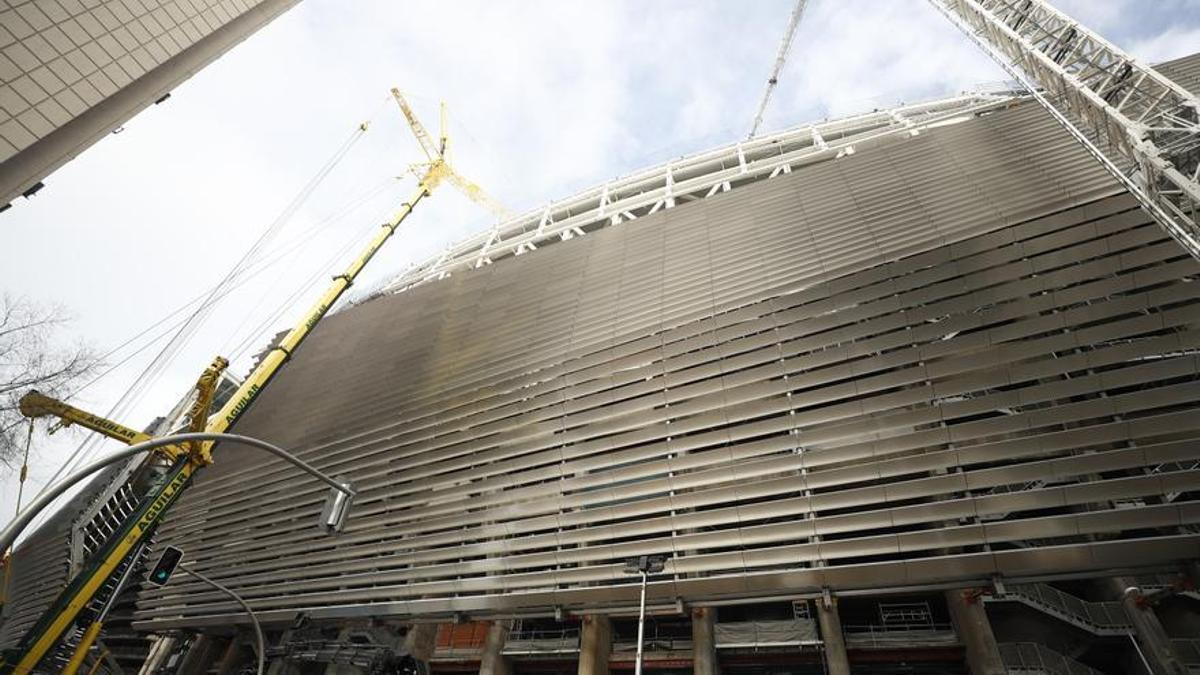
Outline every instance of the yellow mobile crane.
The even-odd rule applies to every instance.
[[[197,442],[188,447],[166,446],[156,451],[170,462],[167,472],[133,512],[85,565],[14,649],[6,653],[0,667],[0,674],[32,672],[62,637],[79,620],[81,612],[135,551],[144,545],[153,529],[187,486],[196,471],[212,463],[211,442]],[[251,404],[334,304],[338,301],[368,263],[425,196],[429,196],[444,180],[452,183],[473,200],[501,216],[509,213],[473,183],[461,177],[447,162],[448,140],[443,103],[440,142],[435,145],[398,89],[391,90],[428,160],[421,164],[418,187],[342,273],[334,277],[331,284],[293,329],[261,360],[222,409],[207,421],[204,432],[225,432]],[[46,414],[59,415],[65,423],[76,423],[131,444],[131,429],[46,397],[32,396],[28,408],[37,416]],[[74,654],[81,664],[86,647]],[[204,420],[204,414],[196,414],[191,421]],[[100,628],[89,631],[93,640]]]
[[[32,419],[48,416],[58,417],[60,422],[50,429],[52,433],[59,428],[77,424],[132,446],[151,439],[149,434],[136,431],[116,422],[70,405],[34,390],[27,393],[19,400],[19,409],[25,417]],[[77,673],[93,643],[97,640],[107,615],[127,579],[139,561],[140,552],[136,549],[126,561],[118,581],[112,587],[110,596],[82,634],[80,640],[62,671],[63,675],[73,675]],[[222,374],[229,364],[224,357],[217,357],[202,374],[193,389],[196,395],[185,416],[187,424],[180,432],[194,432],[203,430]],[[192,452],[198,451],[197,442],[191,442]]]

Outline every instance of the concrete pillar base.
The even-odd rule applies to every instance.
[[[428,665],[432,658],[436,649],[438,625],[430,623],[414,624],[405,635],[404,647],[413,658],[425,666],[428,673]]]
[[[971,590],[956,589],[945,592],[945,597],[954,628],[965,649],[967,665],[971,675],[1005,675],[1006,671],[994,635],[981,599],[977,597],[969,597]]]
[[[693,671],[695,675],[719,675],[720,670],[715,643],[715,629],[716,609],[702,607],[691,610],[692,628],[693,660]]]
[[[611,622],[609,617],[600,615],[589,615],[582,618],[580,653],[577,675],[608,675],[612,639]]]
[[[217,675],[234,675],[241,672],[242,666],[257,658],[256,645],[252,637],[249,644],[244,636],[239,634],[230,639],[224,653],[217,664]],[[253,656],[248,652],[254,651]]]
[[[209,671],[218,657],[224,652],[225,646],[221,638],[200,633],[192,642],[187,651],[177,672],[181,675],[203,675]]]
[[[511,629],[512,622],[508,620],[491,621],[482,651],[479,673],[481,675],[511,675],[512,670],[510,661],[502,654],[509,633]]]
[[[175,647],[178,642],[178,638],[172,635],[161,635],[155,638],[143,667],[139,671],[139,675],[151,675],[160,667],[165,664],[166,660]]]
[[[1152,606],[1140,606],[1138,600],[1140,595],[1132,579],[1116,577],[1109,580],[1108,584],[1113,594],[1120,599],[1134,627],[1136,643],[1140,647],[1141,657],[1145,659],[1154,675],[1185,675],[1188,671],[1175,652],[1170,639],[1167,635]]]
[[[850,667],[844,639],[836,597],[831,597],[827,608],[823,599],[816,600],[818,619],[821,635],[824,645],[826,667],[828,675],[850,675]]]

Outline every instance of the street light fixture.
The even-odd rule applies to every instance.
[[[188,567],[180,566],[180,570],[217,590],[222,592],[238,603],[248,615],[254,628],[257,648],[257,675],[263,675],[265,668],[265,640],[261,625],[256,615],[245,600],[229,588]]]
[[[49,487],[23,511],[19,512],[0,533],[0,555],[15,545],[17,538],[36,516],[75,484],[106,467],[159,447],[194,441],[222,441],[241,444],[259,448],[277,456],[330,486],[331,490],[322,518],[322,524],[330,534],[340,532],[345,522],[356,491],[349,483],[332,478],[286,450],[265,441],[242,435],[215,432],[189,432],[154,438],[116,451],[86,466]],[[98,635],[104,616],[111,607],[109,603],[99,617],[85,633],[68,665],[77,669],[82,662],[82,658]],[[227,589],[194,571],[185,569],[186,572],[234,597],[249,613],[259,641],[259,674],[263,671],[264,657],[262,634],[256,618],[243,601]],[[156,567],[165,569],[165,575],[152,575],[151,582],[164,583],[183,555],[177,548],[172,554],[169,547],[168,551],[174,559],[164,556]],[[135,555],[117,586],[118,593],[137,559]]]
[[[37,515],[71,487],[99,470],[128,458],[159,447],[193,441],[219,441],[242,444],[265,450],[281,458],[330,486],[332,491],[340,495],[341,499],[327,498],[327,504],[334,503],[330,513],[322,518],[324,525],[332,532],[339,531],[346,518],[350,504],[356,492],[349,484],[334,479],[287,451],[265,441],[242,435],[210,432],[190,432],[154,438],[116,451],[64,478],[53,486],[46,489],[41,496],[19,513],[0,533],[0,552],[8,551],[20,533]]]
[[[625,563],[624,572],[628,574],[641,574],[641,587],[637,647],[635,667],[635,675],[641,675],[642,669],[646,595],[648,578],[649,574],[656,574],[662,572],[665,567],[665,556],[657,555],[652,556],[645,555],[626,559]]]

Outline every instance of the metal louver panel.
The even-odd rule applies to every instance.
[[[623,557],[668,552],[667,574],[651,585],[651,597],[700,603],[726,598],[978,581],[996,573],[1022,578],[1159,564],[1200,554],[1199,459],[1199,266],[1036,106],[1025,104],[771,179],[601,230],[532,255],[511,258],[344,311],[324,322],[236,429],[289,447],[324,470],[349,477],[361,491],[344,534],[330,539],[315,527],[325,489],[268,458],[227,445],[163,524],[158,541],[183,547],[197,569],[232,586],[268,619],[363,615],[498,615],[631,604],[637,588],[620,570]],[[137,625],[149,629],[241,621],[228,601],[183,578],[141,594]]]

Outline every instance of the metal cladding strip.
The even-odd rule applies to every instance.
[[[503,257],[527,253],[545,245],[566,240],[666,209],[686,201],[709,197],[737,186],[790,172],[795,166],[838,158],[878,143],[895,141],[918,134],[927,127],[954,123],[1019,102],[1019,93],[1006,90],[994,93],[982,92],[896,107],[784,130],[685,157],[623,177],[521,215],[453,245],[427,261],[413,266],[381,287],[383,293],[399,292],[421,283],[442,279],[457,271],[481,267]]]
[[[1147,211],[1194,256],[1200,259],[1200,156],[1200,101],[1195,94],[1129,55],[1042,0],[931,0],[932,4],[1005,69],[1031,91],[1031,95],[1137,197]]]
[[[364,405],[376,408],[382,404],[404,407],[406,416],[420,412],[422,407],[433,412],[426,418],[432,418],[435,424],[445,425],[450,419],[447,410],[461,391],[464,400],[479,399],[483,393],[491,394],[499,392],[481,392],[481,386],[495,387],[495,380],[489,376],[481,380],[480,375],[486,376],[497,364],[508,371],[507,396],[523,405],[509,414],[521,414],[520,420],[523,425],[528,422],[528,410],[539,391],[554,386],[561,387],[564,380],[569,383],[578,378],[596,379],[596,375],[607,375],[613,367],[627,367],[620,361],[641,357],[636,353],[665,340],[670,340],[670,336],[660,337],[667,328],[672,328],[671,335],[680,334],[686,339],[673,344],[668,341],[660,346],[666,352],[678,351],[697,352],[709,341],[722,337],[722,330],[738,329],[726,325],[731,318],[740,319],[735,312],[723,307],[720,313],[705,308],[705,303],[701,303],[698,309],[691,312],[692,320],[675,326],[660,320],[656,333],[643,338],[644,329],[640,322],[633,326],[632,338],[616,344],[608,316],[599,317],[609,326],[605,334],[582,336],[578,330],[572,331],[572,322],[578,323],[569,312],[557,312],[538,317],[550,329],[542,332],[555,335],[576,333],[576,343],[589,346],[569,351],[561,349],[545,350],[531,348],[525,353],[520,352],[521,342],[514,340],[504,340],[510,330],[503,325],[488,346],[498,345],[497,353],[472,353],[469,363],[458,357],[458,352],[450,349],[440,356],[442,369],[472,368],[472,378],[456,384],[452,379],[445,387],[416,389],[416,398],[408,396],[408,392],[390,389],[386,399],[378,397],[375,392],[363,390],[365,401],[330,401],[327,409],[340,411],[349,409],[362,410]],[[814,299],[813,293],[827,293],[816,282],[839,273],[839,268],[824,274],[819,268],[815,277],[811,272],[797,281],[790,281],[777,273],[759,274],[763,282],[746,291],[745,295],[752,300],[763,295],[784,297],[772,303],[794,301],[794,306],[807,305],[801,311],[829,314],[836,310],[836,306],[814,306],[806,302]],[[957,164],[967,162],[975,163],[984,160],[979,155],[931,157],[942,170],[938,178],[948,180],[959,172]],[[1043,194],[1061,193],[1054,184],[1049,185],[1041,176],[1033,175],[1022,180],[1015,191],[1026,193],[1037,191]],[[1037,133],[1038,129],[1029,129],[1030,118],[1023,115],[1005,126],[1025,127],[1021,137],[1035,143],[1046,140]],[[994,228],[1013,218],[997,210],[985,210],[981,222]],[[936,226],[932,228],[927,224],[922,227],[926,241],[932,244],[947,242],[947,237],[939,236]],[[453,335],[443,328],[438,335],[440,343],[445,344],[467,339],[467,335]],[[1026,155],[1029,149],[1020,149],[1011,161],[1013,167],[1031,164]],[[863,164],[858,172],[864,179],[874,174],[876,182],[883,182],[873,165]],[[938,252],[934,251],[929,259],[914,259],[913,265],[935,265],[938,261]],[[442,300],[436,296],[422,298],[423,302],[417,308],[435,306]],[[529,311],[529,303],[517,299],[509,309],[525,312]],[[422,366],[418,362],[404,363],[396,361],[397,368],[409,371]],[[840,214],[838,222],[848,225],[857,213]],[[693,283],[696,278],[690,270],[684,269],[677,274]],[[962,182],[956,185],[965,191],[978,188],[982,185]],[[257,478],[261,479],[263,464],[251,464],[248,468],[256,473]],[[955,224],[965,228],[968,222],[958,214],[953,214]],[[391,442],[399,441],[393,424],[387,428]],[[665,305],[672,301],[663,291],[663,301],[651,296],[654,303]],[[734,306],[747,305],[741,309],[754,309],[749,300],[739,300]],[[312,445],[312,438],[293,438],[299,444]],[[921,141],[913,140],[925,151],[930,150],[925,138]],[[1097,183],[1100,192],[1113,189],[1106,183]],[[1049,131],[1052,139],[1056,131],[1047,125],[1042,125],[1041,131]],[[775,240],[767,243],[773,246],[785,245],[786,241]],[[464,427],[468,423],[474,430],[477,420],[463,420]],[[975,198],[972,208],[987,207]],[[872,272],[866,272],[864,286],[870,283]],[[329,458],[329,447],[320,450],[323,457]],[[433,402],[431,406],[418,406],[422,400]],[[490,280],[485,277],[476,279],[486,285]],[[994,180],[991,189],[1003,188]],[[986,153],[991,149],[984,145],[978,149]],[[711,320],[701,314],[716,313]],[[536,270],[541,282],[544,270]],[[883,185],[890,194],[895,187]],[[909,229],[917,229],[920,223],[914,223]],[[996,244],[1004,242],[1003,238],[993,240]],[[676,231],[688,225],[669,228]],[[406,358],[402,353],[393,358],[400,359]],[[722,345],[721,349],[726,352],[730,346]],[[471,315],[463,315],[462,319],[470,320]],[[864,200],[871,199],[872,195],[863,195]],[[553,276],[543,283],[553,283]],[[1093,172],[1094,183],[1099,172]],[[540,296],[531,296],[537,303]],[[790,262],[785,258],[785,270]],[[858,302],[859,298],[851,298],[851,302]],[[443,438],[447,436],[444,431],[439,433]],[[690,305],[696,306],[694,296]],[[805,179],[816,178],[806,174]],[[1036,111],[1031,111],[1036,119]]]
[[[11,569],[10,587],[13,591],[3,607],[3,620],[0,624],[0,648],[13,647],[55,599],[77,569],[72,558],[74,540],[73,529],[80,520],[89,517],[97,502],[106,498],[112,483],[122,477],[121,469],[113,469],[102,473],[90,482],[71,503],[50,517],[45,524],[22,541],[10,561]]]
[[[620,571],[620,560],[639,553],[670,553],[668,571],[651,596],[697,602],[838,589],[976,582],[991,575],[1080,574],[1163,563],[1196,555],[1200,520],[1200,418],[1195,411],[1200,385],[1200,267],[1038,109],[1021,105],[672,208],[547,249],[362,304],[321,324],[237,430],[297,448],[305,459],[361,488],[345,532],[331,539],[316,528],[324,491],[259,457],[224,451],[160,528],[160,542],[182,546],[198,570],[226,584],[273,620],[312,616],[542,613],[626,605],[637,589]],[[183,578],[141,595],[137,618],[147,630],[236,620],[228,603]]]
[[[423,455],[426,464],[399,475],[406,478],[422,477],[445,472],[451,468],[465,468],[465,465],[484,459],[498,460],[505,459],[503,455],[493,452],[464,455],[454,447],[446,450],[453,450],[454,454],[441,453],[440,457],[456,464],[456,467],[445,461],[438,463],[433,463],[439,456],[427,450]],[[765,336],[773,340],[769,343],[770,349],[760,349],[742,354],[738,356],[739,365],[746,368],[739,378],[747,381],[764,379],[780,374],[774,371],[780,367],[769,362],[778,361],[779,355],[777,350],[772,351],[777,342],[778,336],[772,333]],[[1081,298],[1097,297],[1097,293],[1102,295],[1115,289],[1120,289],[1125,282],[1115,281],[1114,282],[1095,283],[1073,289],[1071,295],[1057,296],[1065,299],[1059,302],[1067,301],[1074,296]],[[680,382],[685,384],[692,379],[704,376],[704,369],[692,367],[685,371],[689,380],[683,380],[675,383],[673,388],[671,402],[674,403],[689,399],[696,401],[700,400],[687,393],[689,389],[695,390],[695,387],[680,386]],[[974,299],[983,297],[976,293],[959,299],[948,305],[941,303],[926,306],[923,310],[929,319],[940,316],[939,312],[958,306],[974,306],[969,304]],[[523,468],[511,462],[503,462],[497,461],[475,471],[488,473],[502,475],[516,468]],[[876,349],[894,345],[897,341],[897,334],[893,333],[889,335],[884,335],[871,341],[875,344],[865,344]],[[1056,274],[1052,275],[1043,275],[1043,280],[1048,279],[1052,280],[1056,278],[1060,280],[1078,277],[1077,269],[1087,270],[1091,263],[1069,269],[1074,273],[1070,275]],[[1177,274],[1187,267],[1188,263],[1182,261],[1162,268],[1168,275]],[[961,369],[966,370],[972,368],[972,362],[979,355],[971,354],[960,359]],[[920,359],[920,354],[914,353],[904,357],[904,361],[894,361],[893,365],[913,364]],[[524,415],[530,421],[537,421],[537,415],[547,409],[534,410],[529,408]],[[827,360],[831,363],[841,359],[835,359],[836,352],[826,351],[821,356],[830,355]],[[551,451],[542,451],[544,456],[539,460],[537,455],[533,455],[532,463],[545,463],[546,453]],[[824,347],[829,345],[827,333],[824,342],[817,342],[810,346]],[[922,327],[926,332],[931,331],[944,330],[944,326],[936,328],[929,326]],[[522,453],[518,459],[523,463],[530,457],[529,453]],[[482,473],[474,473],[469,476],[475,480],[481,477]],[[222,498],[237,499],[235,495],[222,494]],[[999,292],[994,289],[989,289],[987,294],[994,296]],[[664,369],[669,368],[670,359],[664,359]],[[369,485],[371,476],[364,476],[365,484]],[[831,377],[828,373],[837,371],[825,370],[823,377]],[[712,382],[700,382],[701,386],[708,387]],[[711,393],[711,390],[697,390],[698,393]],[[895,303],[886,303],[882,306],[886,309]],[[843,312],[838,315],[844,317],[853,312]],[[862,335],[869,335],[870,331],[863,329]],[[754,365],[766,364],[758,368],[749,369]],[[1047,295],[1042,300],[1051,299],[1055,297]],[[860,326],[870,326],[870,322],[860,324]],[[795,345],[798,341],[792,341],[789,345]],[[1030,284],[1022,282],[1023,287]],[[697,375],[692,371],[701,371]],[[727,392],[725,401],[729,401]],[[943,373],[948,372],[943,366]],[[638,381],[645,381],[640,376]],[[994,310],[992,316],[998,315]],[[1018,287],[1017,291],[1025,292]],[[1133,277],[1125,277],[1126,281]],[[1084,292],[1093,294],[1087,296]],[[885,323],[894,323],[889,320]]]

